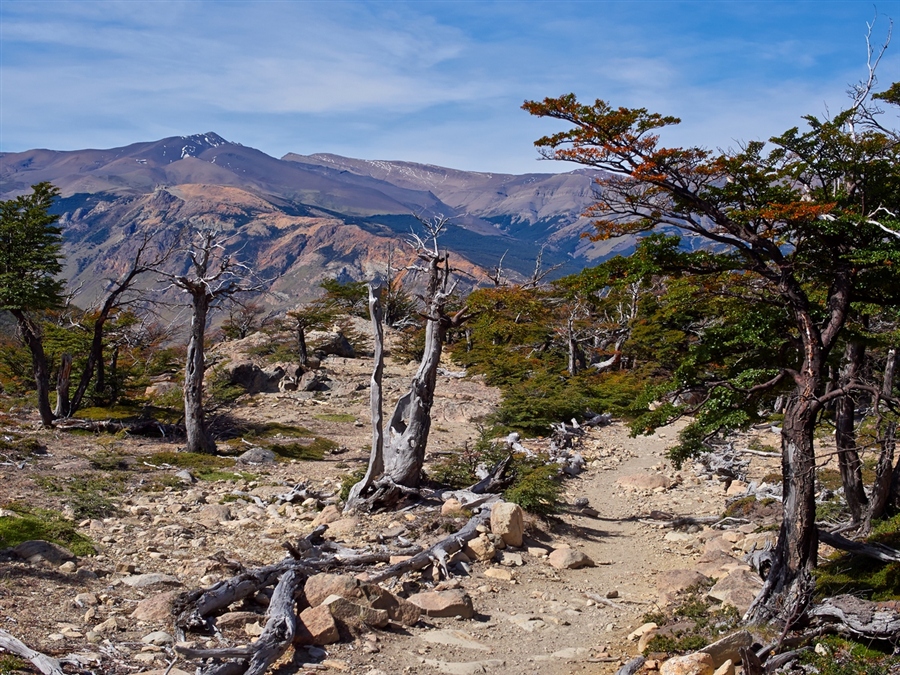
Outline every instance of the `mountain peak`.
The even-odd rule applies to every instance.
[[[214,132],[207,132],[202,134],[196,134],[188,136],[181,136],[180,139],[184,143],[181,153],[181,158],[188,157],[195,157],[208,149],[217,147],[228,144],[229,142]]]

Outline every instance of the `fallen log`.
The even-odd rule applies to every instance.
[[[810,616],[826,622],[837,622],[855,635],[861,637],[871,639],[895,641],[900,633],[900,602],[877,602],[867,601],[848,594],[826,599],[809,611]]]
[[[21,657],[31,662],[39,671],[45,675],[64,675],[59,661],[42,653],[33,650],[9,633],[4,630],[0,629],[0,649],[4,650]]]
[[[824,530],[820,528],[818,531],[819,541],[835,548],[875,559],[884,562],[900,562],[900,550],[895,549],[879,543],[865,543],[853,541],[835,533]]]
[[[388,567],[373,575],[369,575],[366,580],[369,583],[375,583],[426,567],[431,564],[436,564],[449,576],[446,566],[446,560],[455,553],[462,549],[468,541],[477,537],[479,533],[477,528],[489,522],[492,504],[485,504],[479,513],[473,516],[462,529],[409,559]]]
[[[224,658],[242,658],[241,661],[220,662],[209,664],[201,671],[201,675],[263,675],[270,665],[282,655],[292,644],[296,631],[297,618],[296,611],[296,600],[308,575],[295,569],[287,569],[281,576],[271,599],[267,614],[266,624],[259,639],[254,643],[245,647],[199,650],[176,647],[176,651],[192,658],[206,658],[216,660]]]

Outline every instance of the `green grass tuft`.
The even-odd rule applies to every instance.
[[[323,421],[341,423],[350,423],[356,421],[356,416],[350,414],[342,413],[324,414],[320,414],[314,415],[315,418]]]
[[[20,504],[14,503],[4,507],[20,514],[19,517],[13,516],[0,517],[0,549],[15,546],[23,542],[33,540],[44,540],[66,547],[77,556],[87,556],[95,554],[94,546],[89,538],[77,532],[73,523],[65,519],[61,513],[46,509],[30,508]]]

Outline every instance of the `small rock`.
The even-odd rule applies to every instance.
[[[99,604],[99,600],[96,595],[97,594],[87,592],[77,594],[74,599],[74,604],[78,607],[95,606]]]
[[[182,582],[174,576],[158,573],[149,573],[147,574],[133,575],[125,577],[120,581],[126,585],[133,588],[144,588],[157,585],[174,585],[181,586]]]
[[[297,627],[297,634],[296,641],[300,644],[325,645],[340,641],[340,635],[334,617],[328,607],[319,606],[304,609],[300,614],[300,621]]]
[[[596,566],[594,562],[590,557],[583,553],[574,549],[568,548],[560,548],[553,551],[549,556],[548,560],[551,566],[557,569],[577,569],[585,567],[592,567]]]
[[[75,563],[71,561],[68,561],[59,566],[59,570],[64,573],[73,573],[78,569]]]
[[[188,469],[182,469],[175,473],[175,477],[177,477],[182,483],[187,484],[194,484],[197,480],[191,473]]]
[[[744,614],[763,586],[763,582],[757,574],[744,568],[733,571],[722,578],[708,591],[708,596],[718,600],[725,604],[729,604],[737,608],[740,613]]]
[[[263,626],[259,622],[255,622],[244,625],[243,630],[245,634],[251,637],[259,637],[263,632]]]
[[[491,510],[491,532],[502,538],[507,545],[515,547],[522,547],[524,532],[524,512],[519,505],[506,502],[499,502],[494,504]]]
[[[484,571],[484,576],[491,578],[509,581],[513,579],[512,573],[507,569],[496,567],[491,567]]]
[[[415,594],[409,597],[408,601],[417,606],[428,616],[435,617],[447,617],[458,616],[464,618],[471,618],[475,615],[471,599],[465,591],[458,590],[436,591],[424,592]]]
[[[672,658],[664,662],[660,668],[660,675],[713,675],[714,671],[712,659],[709,655],[703,652],[696,652],[698,653],[689,654]]]
[[[155,631],[141,638],[141,642],[152,645],[163,646],[174,643],[173,637],[164,631]]]

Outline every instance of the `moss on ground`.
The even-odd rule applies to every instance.
[[[62,514],[54,510],[33,508],[17,503],[5,504],[6,508],[19,514],[19,516],[8,516],[0,517],[0,549],[15,546],[23,542],[33,540],[44,540],[64,546],[77,556],[87,556],[96,553],[93,544],[89,538],[77,532],[74,523],[64,518]]]

